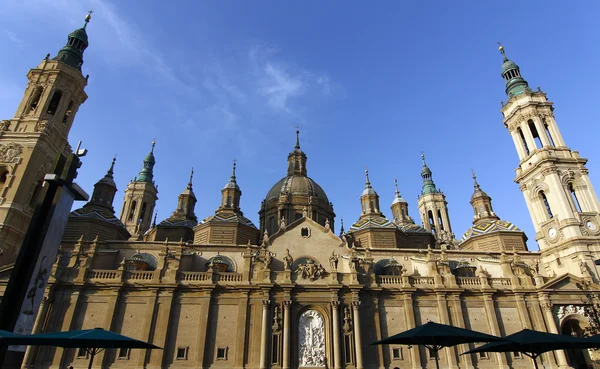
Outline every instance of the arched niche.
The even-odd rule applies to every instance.
[[[319,311],[313,308],[309,308],[300,313],[297,324],[298,340],[297,338],[298,346],[297,352],[298,358],[298,367],[308,367],[312,368],[319,367],[327,367],[328,348],[327,341],[327,325],[324,315]]]

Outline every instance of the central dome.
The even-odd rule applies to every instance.
[[[304,217],[309,218],[323,226],[329,225],[330,229],[334,232],[334,221],[335,215],[333,207],[323,189],[312,179],[308,177],[306,168],[307,156],[300,148],[298,133],[297,131],[296,144],[292,152],[288,156],[288,161],[287,175],[278,181],[268,192],[259,212],[261,235],[265,232],[272,234],[278,231],[282,224],[289,224]]]
[[[269,191],[266,196],[265,201],[277,199],[282,195],[288,194],[294,196],[316,197],[328,203],[329,201],[327,196],[322,188],[312,179],[310,177],[298,175],[290,175],[292,176],[287,176],[278,181]]]

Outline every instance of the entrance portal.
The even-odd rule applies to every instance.
[[[298,325],[299,329],[298,335],[299,339],[298,345],[299,349],[298,355],[300,367],[325,367],[325,329],[324,320],[322,314],[314,310],[307,310],[300,316]]]
[[[573,349],[569,350],[565,350],[565,351],[569,365],[575,369],[588,369],[588,361],[586,357],[587,355],[587,350],[577,349]],[[563,335],[576,336],[582,337],[584,333],[579,320],[575,318],[568,318],[563,322],[561,330]]]

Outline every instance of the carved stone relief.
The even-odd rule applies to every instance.
[[[554,315],[557,319],[559,321],[566,316],[572,314],[576,314],[580,315],[585,316],[585,307],[580,305],[554,305],[552,308]]]
[[[5,145],[0,145],[0,161],[6,163],[12,163],[17,161],[19,155],[23,152],[23,148],[20,144],[14,143],[10,143]]]
[[[325,367],[325,329],[323,316],[318,312],[314,310],[308,310],[300,316],[298,325],[299,329],[298,335],[299,353],[298,351],[299,365],[301,367]]]
[[[304,279],[309,279],[311,282],[324,276],[326,272],[324,268],[319,263],[315,263],[312,259],[307,259],[306,263],[300,264],[297,267],[296,272]]]

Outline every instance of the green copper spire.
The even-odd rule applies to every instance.
[[[434,182],[432,179],[432,173],[431,171],[426,164],[424,154],[422,153],[421,155],[423,163],[423,167],[421,173],[423,180],[422,193],[423,195],[431,193],[437,193],[439,192],[436,187]]]
[[[71,66],[80,70],[83,63],[83,54],[88,45],[88,37],[86,32],[86,28],[91,18],[92,11],[89,11],[85,18],[85,22],[82,28],[76,30],[69,34],[67,43],[58,53],[54,60],[61,61]]]
[[[519,95],[526,92],[530,92],[531,90],[528,85],[527,81],[523,79],[520,73],[520,68],[513,62],[509,60],[506,56],[505,51],[503,46],[499,43],[500,44],[499,49],[503,57],[502,72],[501,74],[506,82],[506,92],[509,98],[515,96]]]
[[[155,158],[153,152],[155,146],[155,142],[153,140],[151,152],[145,157],[143,163],[143,167],[135,181],[138,182],[144,182],[148,183],[153,184],[153,168],[155,164]]]

